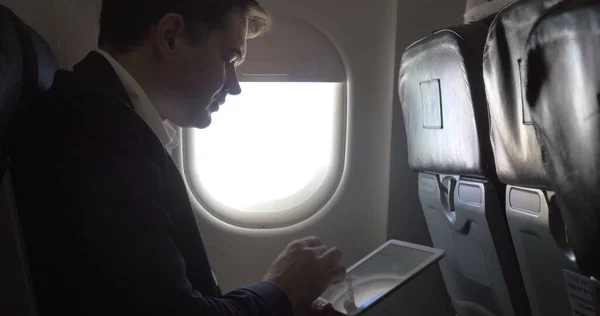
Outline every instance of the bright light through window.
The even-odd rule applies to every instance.
[[[299,207],[322,190],[332,190],[326,183],[332,183],[330,178],[339,176],[340,149],[343,138],[340,126],[345,102],[343,83],[273,82],[242,82],[242,95],[230,96],[219,112],[213,114],[213,123],[208,129],[191,131],[191,162],[194,166],[193,174],[202,191],[219,204],[234,211],[255,214],[288,211]],[[200,196],[201,200],[208,197]]]

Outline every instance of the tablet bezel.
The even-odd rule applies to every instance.
[[[369,306],[352,316],[360,316],[382,301],[421,272],[430,266],[443,258],[445,254],[444,250],[420,245],[401,241],[392,239],[388,241],[367,255],[346,270],[348,274],[353,270],[378,253],[389,245],[395,245],[431,253],[432,255],[429,259],[425,260],[420,264],[408,272],[406,274],[406,278],[393,288],[373,302]],[[336,311],[346,316],[347,314],[336,309]],[[325,299],[319,298],[325,301]]]

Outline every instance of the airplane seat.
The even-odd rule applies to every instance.
[[[600,2],[596,0],[563,1],[543,16],[534,27],[527,42],[526,77],[526,96],[539,140],[542,145],[542,157],[551,187],[555,190],[565,224],[568,240],[573,249],[577,265],[582,274],[600,279],[600,201],[598,194],[600,187]]]
[[[438,31],[416,42],[407,48],[402,59],[399,77],[399,92],[407,135],[409,161],[411,168],[419,173],[418,184],[420,201],[434,246],[445,250],[446,256],[440,263],[443,278],[456,311],[460,316],[483,315],[531,315],[508,228],[504,211],[504,187],[496,179],[493,155],[489,138],[487,106],[482,71],[483,50],[488,31],[488,25],[477,22]]]
[[[29,280],[29,273],[10,179],[10,157],[11,141],[16,132],[17,125],[27,113],[27,107],[39,97],[40,93],[49,89],[52,83],[56,67],[53,55],[50,49],[43,39],[32,29],[21,21],[10,9],[0,5],[0,251],[2,259],[0,269],[1,290],[0,295],[0,315],[36,315],[35,300]]]
[[[513,2],[498,13],[490,28],[484,52],[483,63],[484,78],[490,118],[490,135],[493,147],[497,174],[500,181],[506,185],[506,214],[514,245],[533,315],[566,315],[571,313],[569,302],[562,275],[562,269],[577,271],[571,250],[568,245],[563,218],[542,162],[541,146],[538,142],[530,111],[526,103],[524,92],[526,45],[527,39],[536,21],[550,8],[561,0],[523,0]]]

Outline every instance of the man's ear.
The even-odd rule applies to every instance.
[[[168,58],[168,55],[177,49],[186,35],[185,22],[181,15],[175,13],[171,13],[164,16],[160,21],[155,28],[155,31],[153,35],[153,43],[162,58]]]

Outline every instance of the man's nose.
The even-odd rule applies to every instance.
[[[231,95],[238,95],[242,92],[238,77],[237,72],[234,68],[231,72],[230,76],[228,76],[227,89],[227,93]]]
[[[237,95],[241,94],[242,90],[239,82],[236,78],[235,82],[232,87],[228,92],[231,95]]]

